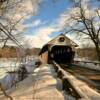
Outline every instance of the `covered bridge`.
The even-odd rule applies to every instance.
[[[46,44],[44,45],[39,54],[39,58],[42,63],[51,63],[52,61],[53,60],[57,62],[58,63],[71,63],[73,60],[75,52],[75,49],[78,45],[70,39],[63,34],[61,34],[59,35],[50,41]]]

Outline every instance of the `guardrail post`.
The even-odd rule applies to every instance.
[[[58,76],[61,80],[62,79],[64,75],[63,74],[61,70],[58,70],[57,74],[57,78]]]
[[[65,78],[63,78],[62,81],[63,88],[61,89],[65,90],[68,94],[70,94],[70,90],[68,86],[68,80]]]
[[[56,73],[58,71],[58,67],[56,65],[54,67]]]

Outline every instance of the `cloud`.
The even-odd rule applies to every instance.
[[[40,48],[41,47],[48,42],[51,38],[49,36],[50,34],[56,31],[56,29],[52,27],[46,26],[45,27],[41,27],[41,28],[35,31],[35,35],[34,36],[28,35],[24,36],[26,37],[25,40],[27,43],[28,45],[29,43],[29,47],[39,47]]]
[[[28,23],[23,25],[24,28],[37,27],[40,25],[41,25],[45,24],[39,19],[35,20],[34,19],[32,23]]]
[[[68,19],[68,22],[70,17],[67,13],[68,12],[65,12],[63,13],[56,19],[48,25],[46,26],[45,24],[39,28],[37,27],[38,28],[34,31],[35,35],[34,36],[30,35],[26,35],[25,38],[26,36],[25,40],[27,43],[28,45],[29,43],[29,47],[41,47],[45,44],[50,40],[53,39],[49,36],[55,32],[57,32],[62,31],[65,25],[66,25],[65,21],[66,23]],[[36,24],[35,25],[37,25],[41,24],[42,22],[42,24],[46,22],[39,21],[41,20],[37,20],[32,22]],[[32,24],[27,24],[26,27],[33,27],[34,25]],[[68,23],[69,25],[69,22]]]
[[[35,27],[41,24],[42,23],[41,20],[36,20],[34,21],[33,22],[33,27]]]

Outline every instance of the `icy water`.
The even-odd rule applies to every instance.
[[[9,58],[8,60],[7,58],[0,58],[0,79],[3,78],[7,74],[8,71],[13,71],[19,68],[18,68],[20,65],[21,64],[23,63],[26,64],[27,62],[29,62],[29,64],[31,64],[34,63],[33,65],[35,64],[35,61],[37,61],[38,60],[38,57],[37,56],[30,56],[26,58],[23,58],[23,59],[19,59],[22,60],[22,62],[21,61],[19,62],[18,59],[15,58]],[[31,60],[31,63],[30,63]],[[27,59],[25,60],[25,59]],[[26,61],[27,60],[27,61]]]
[[[18,68],[19,62],[14,58],[10,59],[2,58],[4,59],[0,59],[0,79],[4,77],[7,73],[6,72],[14,70]]]

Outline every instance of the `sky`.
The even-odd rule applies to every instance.
[[[54,38],[56,36],[62,33],[63,32],[63,28],[65,25],[66,20],[67,22],[67,24],[74,24],[69,22],[71,21],[67,20],[70,18],[69,14],[70,12],[74,12],[75,10],[72,9],[73,5],[74,4],[70,1],[74,1],[72,0],[56,0],[57,2],[52,2],[52,0],[40,0],[41,1],[39,5],[32,10],[35,10],[36,12],[37,13],[30,16],[26,19],[24,20],[22,24],[23,24],[24,30],[24,39],[26,43],[29,47],[35,47],[40,48],[50,40]],[[94,1],[96,0],[83,0],[85,5],[87,3],[85,2],[91,1],[89,2],[93,1],[95,3],[91,3],[91,4],[93,8],[100,7],[100,2],[98,3]],[[69,35],[70,34],[66,35],[75,41],[76,42],[79,43],[77,40],[75,40],[75,36]],[[28,7],[31,7],[35,5],[33,4],[32,6],[28,5]],[[75,0],[76,2],[80,0]],[[35,1],[37,0],[32,0]],[[56,1],[54,0],[53,0],[54,1]]]
[[[56,36],[60,34],[61,34],[60,29],[61,28],[57,28],[61,26],[57,25],[59,17],[62,15],[60,14],[63,14],[65,10],[70,8],[72,6],[72,2],[71,4],[70,0],[59,0],[56,2],[51,2],[51,0],[43,0],[42,4],[40,6],[36,15],[31,16],[23,22],[25,29],[25,34],[27,42],[28,43],[33,43],[29,45],[33,47],[41,47],[50,40]]]

